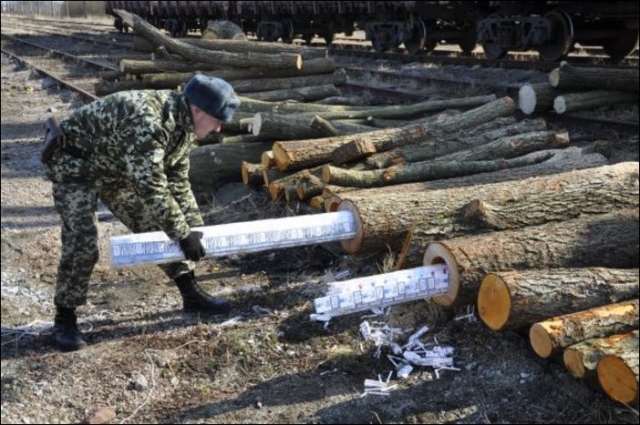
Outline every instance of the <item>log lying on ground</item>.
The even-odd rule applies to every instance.
[[[540,131],[538,132],[528,133],[519,135],[504,137],[489,143],[466,150],[460,151],[434,159],[439,162],[452,161],[476,161],[487,160],[495,158],[511,158],[527,154],[527,153],[554,148],[562,148],[568,146],[569,142],[569,132]]]
[[[430,160],[439,157],[485,144],[498,138],[533,131],[541,131],[546,129],[546,123],[542,120],[526,120],[517,124],[512,116],[498,118],[476,127],[471,131],[463,131],[447,135],[440,140],[430,143],[413,143],[406,146],[400,146],[385,152],[378,153],[366,159],[362,168],[369,169],[387,168],[393,165]]]
[[[520,110],[524,113],[528,115],[535,113],[541,113],[553,110],[554,100],[557,96],[562,95],[567,93],[567,90],[562,90],[554,88],[549,83],[545,82],[544,83],[532,84],[525,84],[519,89],[518,96],[518,105]]]
[[[272,91],[299,88],[303,88],[327,85],[341,85],[346,83],[346,73],[342,68],[331,74],[325,74],[309,76],[305,76],[281,78],[266,78],[252,79],[236,80],[231,83],[235,91],[239,93]]]
[[[510,115],[514,109],[513,101],[509,97],[496,100],[474,109],[433,124],[432,120],[425,120],[426,125],[416,124],[400,128],[380,130],[365,133],[361,133],[356,136],[345,136],[330,138],[276,142],[273,147],[274,156],[278,165],[281,170],[304,168],[330,162],[333,150],[356,139],[367,139],[373,144],[378,152],[388,150],[396,146],[420,142],[429,143],[437,143],[443,140],[443,134],[470,128],[504,115]]]
[[[630,91],[639,92],[640,85],[639,83],[640,73],[637,67],[628,69],[606,68],[589,68],[573,66],[566,62],[562,62],[559,67],[551,71],[549,75],[549,82],[552,87],[561,89],[568,88],[573,88]]]
[[[628,333],[611,335],[606,337],[598,338],[591,338],[577,343],[566,348],[563,354],[563,361],[566,368],[574,377],[588,380],[595,377],[598,364],[603,356],[635,349],[636,353],[638,349],[638,341],[639,333],[637,329]]]
[[[289,100],[301,102],[311,102],[315,100],[322,99],[331,96],[336,96],[341,94],[340,90],[332,84],[325,84],[325,85],[305,87],[301,87],[279,90],[252,92],[246,92],[245,95],[255,100],[272,101],[276,101]]]
[[[260,164],[254,164],[244,161],[243,161],[241,165],[241,170],[242,182],[246,185],[260,185],[264,183],[263,173],[265,168]]]
[[[622,348],[615,354],[608,354],[602,357],[597,367],[597,371],[598,381],[606,394],[612,399],[624,404],[633,405],[637,407],[639,399],[638,387],[639,379],[639,366],[638,337],[629,341],[629,346]],[[631,346],[633,341],[635,345]]]
[[[119,63],[119,68],[121,72],[129,74],[134,74],[138,75],[171,72],[183,73],[188,72],[193,72],[199,70],[203,71],[208,70],[219,70],[220,66],[221,65],[201,63],[188,63],[183,61],[179,62],[166,60],[158,60],[154,61],[148,60],[121,59]]]
[[[326,184],[364,188],[378,187],[413,182],[443,179],[465,175],[475,174],[525,166],[542,162],[552,157],[551,153],[541,151],[539,155],[515,158],[484,161],[465,161],[419,162],[399,165],[380,170],[356,171],[337,167],[327,164],[323,166],[322,181]]]
[[[268,54],[290,53],[301,55],[304,60],[327,57],[327,50],[323,48],[297,46],[281,43],[262,42],[235,40],[220,39],[214,40],[185,38],[180,40],[192,46],[207,50],[218,51],[223,51],[231,53],[246,53],[250,52]],[[133,49],[140,52],[153,53],[158,47],[144,37],[135,35],[133,38]]]
[[[374,117],[379,118],[401,118],[417,116],[428,112],[458,107],[463,108],[472,108],[495,101],[495,95],[469,97],[461,99],[451,99],[439,101],[427,101],[409,105],[381,106],[377,107],[365,106],[332,105],[316,104],[306,104],[279,102],[267,102],[241,97],[244,107],[240,109],[247,112],[276,112],[285,114],[307,112],[313,112],[327,119],[346,119]]]
[[[280,179],[269,182],[268,187],[269,194],[272,200],[277,200],[281,198],[288,199],[294,199],[297,194],[296,192],[297,188],[296,186],[299,179],[312,175],[318,177],[321,172],[321,167],[314,167],[316,168],[307,169],[296,172]]]
[[[271,168],[275,167],[275,160],[273,156],[273,153],[270,149],[269,151],[265,151],[261,156],[261,164],[262,164],[264,168]]]
[[[389,196],[394,196],[398,193],[411,192],[420,192],[483,185],[504,182],[516,182],[531,178],[546,176],[608,165],[609,161],[599,153],[592,151],[591,145],[584,147],[569,147],[562,149],[549,150],[548,152],[553,153],[553,157],[541,163],[524,167],[460,177],[399,185],[357,190],[350,195],[356,202],[360,199]]]
[[[590,92],[566,94],[556,97],[554,101],[554,109],[556,113],[561,114],[574,111],[589,109],[602,106],[606,106],[614,104],[630,102],[638,103],[638,97],[637,93],[624,92],[620,91],[590,91]]]
[[[554,317],[534,324],[529,331],[529,338],[531,346],[540,357],[547,358],[560,353],[565,348],[587,339],[596,338],[602,338],[610,335],[627,333],[639,327],[637,289],[638,280],[636,271],[636,289],[633,295],[637,299],[606,305],[600,305],[586,310]],[[597,289],[603,285],[617,288],[622,283],[616,269],[604,269],[605,275],[599,274],[598,270],[590,278]],[[591,299],[591,291],[588,287],[585,292],[579,296],[584,299]],[[574,282],[576,277],[570,276],[568,282]],[[480,290],[479,300],[483,293],[483,286]],[[601,277],[612,278],[601,281]],[[625,270],[625,273],[632,273],[632,270]]]
[[[456,238],[429,244],[424,256],[424,265],[445,263],[451,272],[450,289],[447,294],[432,298],[435,303],[444,306],[473,303],[477,296],[479,286],[485,275],[492,272],[538,268],[564,268],[587,267],[638,268],[638,208],[615,213],[582,217],[567,221],[466,237]]]
[[[312,127],[315,114],[296,114],[286,115],[271,113],[258,113],[253,117],[252,128],[252,133],[257,136],[261,136],[281,140],[294,140],[312,138],[321,138],[325,136],[318,130]],[[370,130],[360,126],[348,124],[344,125],[338,122],[331,123],[334,125],[337,131],[349,134],[364,130]]]
[[[491,329],[497,331],[527,327],[539,321],[552,317],[576,312],[629,299],[638,295],[638,270],[591,268],[574,269],[532,270],[498,272],[490,273],[484,277],[480,286],[477,300],[478,314],[482,321]],[[581,335],[580,320],[553,318],[554,332],[560,333],[566,323],[571,329],[565,329],[565,333],[570,332],[576,337]],[[550,353],[550,343],[542,348],[546,358]],[[537,352],[535,341],[541,338],[533,338],[533,327],[530,336],[532,345]],[[625,312],[633,314],[634,308],[625,308]],[[635,328],[633,326],[628,329],[621,329],[621,332],[627,332]],[[599,320],[591,324],[597,326]],[[579,317],[589,318],[588,314]],[[636,301],[635,312],[638,310]],[[637,313],[635,322],[637,327]]]
[[[117,9],[113,12],[120,16],[136,33],[141,35],[157,46],[164,46],[168,52],[179,55],[194,62],[212,63],[222,66],[228,66],[244,68],[257,67],[270,68],[286,68],[299,70],[302,66],[302,58],[299,54],[289,53],[270,54],[254,53],[236,53],[216,52],[196,47],[167,36],[137,15]]]
[[[220,144],[201,146],[192,149],[189,154],[190,162],[189,180],[195,191],[209,191],[223,183],[234,181],[241,181],[241,165],[243,161],[257,163],[260,159],[263,152],[268,149],[271,143],[265,142],[251,143]]]
[[[353,211],[356,223],[356,238],[342,242],[343,249],[349,253],[374,250],[389,244],[396,245],[403,239],[407,231],[416,223],[409,254],[410,262],[419,262],[425,249],[433,240],[460,236],[493,230],[505,230],[538,225],[551,221],[561,221],[576,218],[583,214],[602,214],[610,211],[638,206],[638,174],[637,163],[629,162],[615,165],[519,180],[487,184],[426,190],[420,186],[407,188],[395,186],[392,191],[359,191],[346,193],[339,209]]]

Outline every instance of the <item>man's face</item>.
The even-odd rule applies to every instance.
[[[197,137],[201,139],[205,137],[212,132],[218,133],[221,129],[221,121],[218,120],[202,111],[201,109],[195,106],[191,105],[192,115],[193,117],[194,131]]]

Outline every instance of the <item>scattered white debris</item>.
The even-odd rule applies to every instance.
[[[466,311],[464,314],[456,316],[453,320],[466,320],[469,322],[474,322],[478,321],[475,315],[475,306],[470,304],[466,306]]]

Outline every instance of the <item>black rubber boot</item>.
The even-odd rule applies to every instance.
[[[77,320],[74,309],[65,308],[61,307],[57,307],[57,313],[55,317],[54,325],[52,331],[54,340],[57,346],[60,350],[65,352],[78,350],[86,348],[87,345],[82,334],[78,329],[77,324]]]
[[[174,279],[181,294],[183,299],[183,307],[184,311],[189,311],[193,312],[197,311],[215,314],[225,314],[231,311],[231,304],[227,301],[223,299],[214,297],[205,292],[196,282],[195,275],[191,272]]]

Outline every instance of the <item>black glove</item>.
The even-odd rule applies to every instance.
[[[204,248],[200,240],[203,236],[203,233],[199,231],[191,231],[187,237],[179,241],[180,246],[187,260],[198,261],[204,257],[206,253]]]

